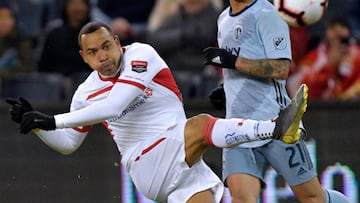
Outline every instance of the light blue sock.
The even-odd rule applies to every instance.
[[[345,195],[337,191],[328,189],[324,189],[325,193],[325,203],[350,203],[350,202],[346,197]]]

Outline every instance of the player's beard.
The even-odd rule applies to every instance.
[[[118,66],[113,73],[109,74],[104,74],[105,71],[99,72],[102,77],[105,78],[112,78],[116,76],[119,72],[120,71],[120,67]]]

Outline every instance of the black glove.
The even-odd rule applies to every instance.
[[[33,109],[31,105],[28,101],[21,97],[17,100],[13,98],[7,98],[5,101],[9,104],[11,105],[9,112],[12,120],[15,122],[20,124],[22,121],[22,120],[24,113],[31,111],[33,111]]]
[[[208,47],[203,50],[203,53],[206,59],[207,60],[203,63],[206,65],[210,65],[209,64],[217,66],[219,66],[222,68],[235,69],[235,65],[237,57],[237,56],[231,54],[224,49],[217,48],[213,47]]]
[[[24,114],[23,119],[20,126],[20,133],[26,134],[32,130],[37,128],[45,130],[52,130],[56,129],[55,119],[54,116],[47,115],[37,111],[31,111]]]
[[[216,108],[214,109],[221,110],[225,110],[226,108],[226,103],[225,94],[223,86],[223,84],[220,84],[220,85],[211,91],[208,96],[209,98],[210,103]]]

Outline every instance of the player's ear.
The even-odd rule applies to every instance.
[[[119,45],[120,47],[121,45],[120,40],[118,35],[114,35],[114,37],[115,43]]]

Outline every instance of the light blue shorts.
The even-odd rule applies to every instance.
[[[277,173],[283,177],[290,186],[298,185],[304,183],[317,176],[316,168],[313,165],[307,148],[305,142],[301,140],[293,144],[286,144],[281,141],[274,140],[263,146],[255,148],[245,148],[239,147],[223,149],[223,172],[222,177],[226,186],[226,178],[232,174],[245,173],[259,178],[264,184],[264,175],[269,166],[272,166]]]

